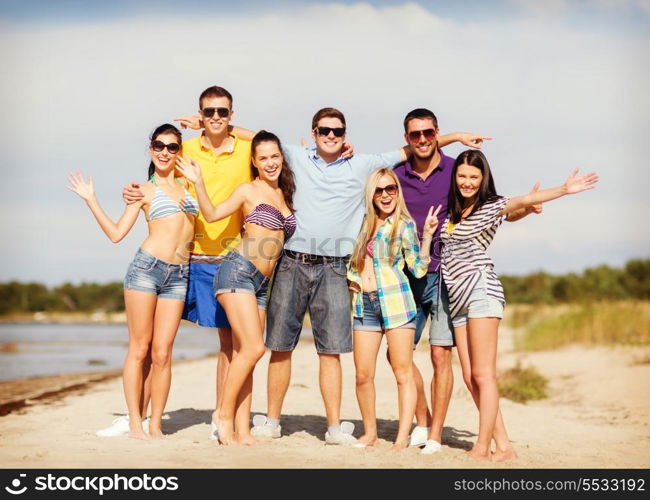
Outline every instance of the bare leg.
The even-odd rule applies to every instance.
[[[392,450],[405,449],[408,445],[408,438],[413,420],[417,398],[413,369],[413,351],[414,329],[391,329],[386,332],[388,347],[391,353],[390,360],[397,383],[398,389],[399,413],[399,424],[398,433]]]
[[[269,418],[280,419],[283,402],[285,396],[288,389],[291,375],[291,361],[292,351],[272,351],[269,363],[268,371],[267,390],[267,400],[268,410],[267,415]]]
[[[469,356],[469,348],[467,344],[467,329],[465,325],[459,327],[455,327],[455,336],[458,354],[462,370],[464,381],[470,392],[478,410],[479,405],[478,388],[473,381]],[[497,461],[501,461],[518,458],[514,450],[507,434],[500,409],[499,408],[494,428],[494,433],[493,438],[496,444],[496,449],[492,456],[492,460]]]
[[[172,299],[159,298],[157,303],[154,320],[154,331],[151,351],[152,355],[151,411],[151,420],[149,424],[149,435],[154,438],[162,438],[161,420],[168,397],[171,384],[171,365],[173,344],[179,325],[184,305],[184,301]]]
[[[451,363],[451,356],[452,348],[449,346],[437,346],[431,345],[431,358],[434,369],[434,373],[431,386],[432,416],[432,421],[429,439],[442,443],[442,430],[450,402],[453,385],[453,375]]]
[[[356,394],[364,426],[364,434],[357,440],[368,446],[374,445],[377,440],[376,406],[375,408],[376,396],[374,380],[376,368],[376,361],[382,338],[382,332],[354,330],[353,352],[356,376]]]
[[[342,394],[342,376],[340,358],[340,354],[323,354],[319,353],[320,366],[319,373],[319,384],[324,403],[328,428],[329,427],[340,424],[341,392]]]
[[[253,369],[246,379],[237,399],[237,408],[235,416],[235,432],[238,444],[247,445],[257,445],[261,443],[253,437],[250,431],[250,415],[252,400],[253,378],[254,366]],[[258,308],[258,312],[261,330],[263,333],[266,315],[264,309]]]
[[[215,410],[212,415],[212,420],[216,422],[220,405],[221,397],[229,366],[233,356],[233,349],[232,330],[229,328],[219,328],[218,330],[220,349],[217,358],[216,383],[216,401]]]
[[[146,416],[148,412],[148,407],[150,402],[151,394],[151,380],[152,376],[151,365],[152,362],[151,357],[151,349],[150,349],[146,358],[143,363],[143,374],[142,376],[144,381],[141,399],[140,412],[142,417]]]
[[[499,398],[496,380],[496,361],[498,325],[500,320],[496,318],[470,318],[468,326],[468,339],[469,355],[473,381],[478,388],[479,402],[479,431],[477,440],[472,449],[468,452],[468,456],[476,459],[485,460],[490,460],[490,447],[499,408]]]
[[[218,299],[226,311],[233,330],[233,335],[238,348],[232,359],[228,370],[221,400],[218,418],[216,422],[219,436],[219,441],[223,444],[236,444],[234,423],[239,395],[242,390],[247,379],[251,374],[257,361],[263,356],[265,349],[263,342],[263,332],[259,320],[257,302],[254,295],[245,293],[225,293],[219,295]],[[248,427],[248,417],[245,423]]]
[[[153,321],[157,298],[154,294],[126,289],[124,293],[129,335],[129,346],[123,370],[123,386],[129,415],[130,437],[138,439],[148,439],[142,428],[142,415],[141,411],[144,381],[143,374],[145,361],[149,355],[153,332]]]
[[[432,417],[428,405],[424,389],[424,382],[421,374],[414,361],[413,364],[413,374],[416,387],[417,400],[415,414],[416,426],[429,427],[431,426]]]

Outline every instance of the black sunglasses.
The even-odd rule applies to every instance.
[[[151,148],[156,152],[162,152],[166,147],[170,154],[175,154],[179,152],[181,148],[179,144],[174,142],[166,144],[161,141],[155,140],[151,142]]]
[[[395,184],[389,184],[389,185],[382,187],[376,187],[374,192],[374,196],[381,196],[384,191],[389,195],[391,196],[395,196],[397,194],[398,190],[398,186]]]
[[[202,109],[202,114],[207,118],[212,118],[216,112],[220,118],[224,118],[228,117],[230,113],[230,109],[225,107],[207,107]]]
[[[315,129],[317,131],[318,135],[324,136],[328,136],[331,132],[333,133],[335,137],[342,137],[345,133],[345,127],[334,127],[336,128],[320,126]]]
[[[431,141],[436,135],[435,129],[427,129],[425,130],[417,131],[413,131],[408,133],[408,137],[411,142],[415,142],[420,140],[421,135],[424,135],[425,140]]]

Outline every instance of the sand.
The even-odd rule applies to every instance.
[[[514,353],[511,348],[511,332],[503,327],[500,340],[499,369],[532,365],[550,380],[549,398],[523,405],[501,398],[501,408],[519,460],[498,464],[478,462],[466,458],[464,452],[472,446],[478,424],[477,412],[461,379],[458,362],[454,362],[455,385],[443,435],[443,452],[423,457],[415,448],[396,453],[388,450],[397,428],[397,399],[394,378],[381,349],[376,377],[380,443],[375,448],[361,449],[324,445],[326,425],[318,384],[318,360],[311,340],[301,340],[293,356],[293,376],[283,410],[283,437],[257,447],[221,446],[208,439],[210,417],[214,400],[215,358],[176,363],[164,427],[166,439],[142,442],[123,437],[97,438],[94,431],[108,425],[124,408],[120,377],[83,379],[83,383],[64,392],[51,391],[46,399],[23,398],[23,403],[8,408],[9,413],[0,418],[0,461],[7,468],[418,468],[648,468],[650,464],[650,399],[647,392],[650,379],[649,349],[640,347],[571,347],[539,353]],[[342,356],[344,380],[342,418],[356,423],[355,435],[361,435],[360,415],[354,392],[354,368],[351,354]],[[266,372],[269,355],[268,351],[255,371],[253,411],[263,413],[266,405]],[[424,341],[414,354],[428,384],[432,370],[427,347]]]

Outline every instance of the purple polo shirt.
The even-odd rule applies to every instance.
[[[409,161],[397,165],[394,170],[401,184],[407,207],[416,224],[420,241],[422,237],[422,229],[430,207],[436,207],[441,204],[441,209],[438,214],[439,225],[434,234],[431,247],[431,261],[429,267],[429,272],[438,271],[440,266],[441,248],[440,232],[448,211],[448,196],[452,181],[451,177],[455,159],[446,155],[439,149],[441,159],[438,165],[425,180],[415,173]]]

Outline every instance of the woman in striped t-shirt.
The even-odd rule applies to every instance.
[[[507,436],[499,408],[499,398],[496,380],[496,363],[497,333],[505,302],[502,286],[493,269],[493,264],[486,252],[505,216],[515,211],[567,195],[594,188],[599,178],[594,172],[577,178],[578,170],[573,171],[564,185],[511,198],[498,196],[487,160],[481,151],[468,150],[458,156],[452,172],[453,183],[449,196],[449,214],[440,234],[443,242],[442,269],[444,280],[449,292],[450,308],[464,379],[479,410],[479,433],[476,443],[468,455],[477,459],[505,460],[517,457]],[[496,442],[496,451],[491,454],[490,450],[492,437]]]

